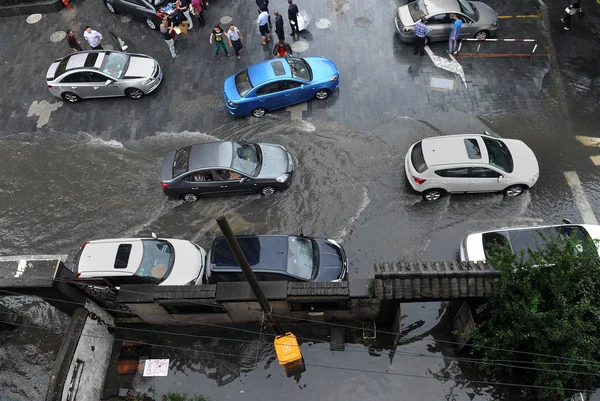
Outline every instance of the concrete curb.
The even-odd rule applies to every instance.
[[[560,91],[560,97],[562,102],[566,105],[566,97],[564,93],[564,87],[560,71],[560,67],[557,59],[556,52],[552,39],[552,36],[550,30],[550,21],[547,6],[543,0],[538,0],[543,19],[544,33],[546,40],[548,48],[548,57],[553,71],[556,71],[556,74],[553,74],[554,83]]]

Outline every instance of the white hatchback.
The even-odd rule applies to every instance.
[[[533,227],[507,228],[491,231],[472,233],[466,236],[461,243],[460,248],[460,257],[461,261],[487,261],[494,246],[508,246],[513,253],[517,254],[522,251],[535,250],[544,244],[547,240],[555,237],[570,238],[575,241],[579,251],[583,250],[583,247],[587,245],[591,238],[597,245],[600,238],[600,226],[587,224],[564,224],[560,225],[556,225]]]
[[[405,156],[405,172],[408,180],[413,189],[421,193],[424,199],[429,201],[438,199],[445,193],[503,192],[510,197],[518,196],[537,182],[539,175],[539,166],[533,151],[521,140],[492,138],[486,131],[485,135],[452,135],[427,138],[412,145]]]
[[[78,279],[90,279],[94,278],[103,279],[116,287],[125,284],[191,285],[200,284],[204,273],[206,253],[201,247],[189,241],[177,239],[149,238],[127,238],[123,239],[111,239],[97,240],[83,243],[75,258],[75,272]]]

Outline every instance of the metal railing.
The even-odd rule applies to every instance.
[[[537,49],[540,40],[532,39],[486,39],[464,38],[460,41],[457,52],[456,59],[460,56],[471,57],[529,57],[531,63],[534,54]],[[532,45],[530,52],[524,53],[495,53],[481,52],[483,44],[488,42],[503,42],[524,43],[528,43]],[[461,52],[464,42],[478,42],[475,52]]]

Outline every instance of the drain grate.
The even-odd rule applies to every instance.
[[[220,19],[220,23],[224,25],[226,25],[230,24],[233,20],[234,19],[230,16],[224,16]]]
[[[370,25],[371,23],[371,22],[368,18],[364,17],[359,17],[354,20],[354,24],[357,26],[362,27],[366,27]]]
[[[433,88],[451,90],[455,89],[455,81],[452,79],[443,78],[437,77],[432,77],[430,81],[430,86]]]
[[[331,21],[328,19],[324,18],[320,18],[315,21],[315,26],[320,29],[326,29],[330,27],[331,25]]]
[[[291,46],[293,53],[300,53],[304,52],[309,49],[309,43],[303,40],[299,40],[294,42]]]

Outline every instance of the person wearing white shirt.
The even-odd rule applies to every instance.
[[[266,45],[266,40],[271,41],[271,34],[270,32],[268,23],[269,19],[269,13],[266,11],[262,11],[259,15],[257,21],[262,38],[262,46]]]
[[[90,26],[86,26],[85,30],[83,34],[84,37],[88,42],[93,50],[103,50],[103,47],[101,45],[101,41],[103,37],[100,33],[94,30],[92,30]]]
[[[243,39],[242,35],[239,30],[234,24],[230,24],[230,29],[226,32],[229,39],[229,44],[234,50],[237,59],[241,59],[239,52],[243,46],[241,40]]]

